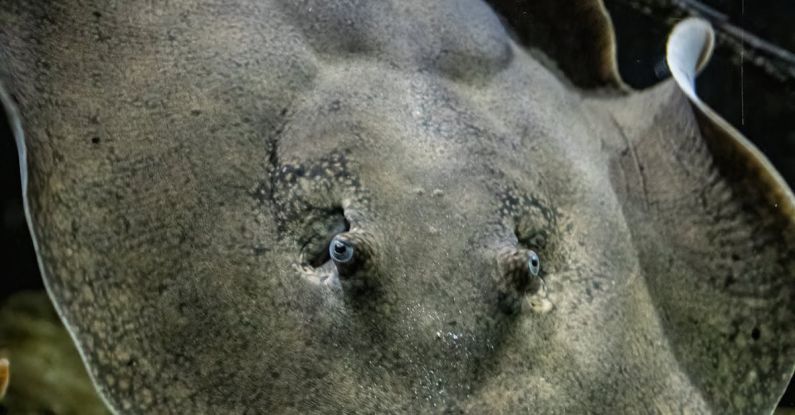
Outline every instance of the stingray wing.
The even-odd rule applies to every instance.
[[[614,186],[623,199],[624,213],[630,224],[650,293],[677,359],[710,404],[720,413],[772,410],[785,389],[795,362],[795,199],[787,185],[762,154],[750,142],[707,107],[695,94],[694,81],[698,69],[705,63],[712,49],[713,35],[708,23],[691,18],[677,25],[668,41],[667,59],[674,79],[622,100],[613,113],[628,142],[614,157],[613,172]]]
[[[273,2],[242,2],[238,4],[186,2],[68,2],[64,4],[6,1],[0,11],[0,76],[8,89],[1,96],[10,116],[20,148],[28,216],[46,286],[82,354],[98,388],[113,409],[139,411],[180,407],[180,411],[207,410],[194,394],[253,365],[225,357],[255,347],[230,341],[233,323],[251,299],[239,293],[267,293],[265,274],[273,265],[267,252],[277,250],[274,226],[260,200],[268,196],[269,157],[291,101],[308,86],[317,70],[313,54],[287,14]],[[184,344],[190,338],[199,348]]]

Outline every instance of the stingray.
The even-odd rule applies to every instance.
[[[617,72],[612,27],[601,1],[529,1],[512,33],[494,12],[508,2],[452,1],[38,1],[6,0],[0,13],[0,75],[3,101],[18,142],[28,218],[47,290],[77,346],[99,393],[114,413],[743,413],[772,411],[792,374],[795,360],[795,197],[763,154],[695,96],[694,77],[711,53],[713,32],[702,20],[682,20],[669,37],[667,59],[673,78],[641,92],[626,87]]]

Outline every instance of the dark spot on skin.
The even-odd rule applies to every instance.
[[[740,260],[740,256],[737,254],[735,253],[731,255],[731,259],[734,261],[738,261]]]
[[[517,296],[502,292],[498,293],[498,303],[500,311],[504,314],[508,316],[512,316],[517,315],[520,310],[520,302]]]
[[[202,112],[199,110],[191,110],[190,114],[193,116],[199,116]]]
[[[329,111],[334,112],[338,111],[340,108],[340,101],[338,100],[333,100],[329,106]]]
[[[519,205],[520,201],[516,195],[511,192],[510,192],[505,195],[505,196],[503,200],[504,205],[508,207],[515,207]]]
[[[313,165],[309,173],[309,177],[313,178],[317,177],[321,177],[325,176],[327,172],[319,165]]]
[[[280,113],[280,116],[285,117],[288,111],[288,109],[287,108],[283,108]]]
[[[95,136],[91,138],[91,142],[94,144],[99,144],[101,140],[100,139],[100,138]]]
[[[96,11],[92,12],[92,15],[96,18],[101,18],[102,16],[102,15],[99,11]]]
[[[754,341],[759,340],[761,336],[761,331],[758,327],[754,327],[751,333],[751,336]]]
[[[707,209],[708,208],[708,204],[706,196],[703,192],[699,196],[699,200],[702,208],[705,209]]]
[[[253,249],[254,255],[256,256],[260,256],[267,252],[268,250],[266,247],[262,246],[255,246]]]
[[[273,379],[279,379],[280,377],[280,373],[276,371],[272,371],[270,374]]]
[[[734,284],[736,281],[736,280],[733,275],[730,274],[726,276],[724,283],[724,288],[727,288]]]
[[[73,220],[71,223],[71,234],[76,240],[80,230],[81,229],[80,226],[77,221]]]
[[[186,302],[180,302],[177,306],[178,309],[182,315],[186,315],[186,314],[189,309],[189,304]]]
[[[135,366],[137,362],[136,359],[132,358],[125,362],[125,364],[128,368],[129,367]]]

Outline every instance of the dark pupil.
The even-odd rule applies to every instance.
[[[335,241],[334,251],[339,254],[341,254],[345,253],[346,249],[346,246],[342,243],[338,241],[336,243]]]
[[[537,266],[538,264],[538,263],[537,259],[533,259],[532,258],[531,263],[533,266]]]

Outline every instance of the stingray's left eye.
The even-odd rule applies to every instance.
[[[338,237],[334,237],[329,245],[329,256],[337,263],[344,264],[349,262],[352,260],[354,253],[354,249],[351,243]]]
[[[377,282],[372,278],[375,274],[371,268],[374,250],[373,237],[365,232],[358,230],[339,233],[331,239],[328,248],[328,254],[336,269],[336,274],[341,282],[344,290],[352,293],[364,288],[371,287]]]
[[[528,253],[528,258],[527,263],[530,274],[534,276],[538,276],[540,269],[540,260],[538,255],[534,251],[530,250]]]

